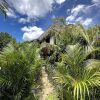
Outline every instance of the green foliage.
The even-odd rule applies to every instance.
[[[1,89],[0,98],[3,100],[23,100],[30,95],[31,91],[33,87],[36,88],[36,87],[33,86],[37,83],[37,80],[39,76],[38,73],[39,75],[40,67],[40,61],[38,61],[37,56],[36,50],[37,46],[34,44],[30,44],[20,45],[20,46],[16,48],[11,44],[10,44],[5,48],[4,48],[0,55],[0,68],[1,66],[0,75],[0,91]]]
[[[61,34],[58,34],[56,35],[57,37],[56,41],[57,45],[61,45],[61,44],[65,45],[72,44],[76,44],[78,41],[79,37],[80,37],[82,32],[84,29],[82,26],[78,25],[74,25],[70,24],[72,25],[65,25],[65,28]]]
[[[69,24],[71,25],[65,25],[64,20],[63,18],[57,18],[55,21],[58,23],[54,26],[56,27],[51,28],[49,32],[51,32],[50,34],[54,35],[56,39],[56,43],[55,45],[51,45],[48,43],[42,44],[44,45],[38,43],[40,42],[32,41],[30,42],[16,43],[14,39],[6,33],[0,33],[0,91],[0,99],[5,100],[38,100],[37,96],[35,96],[38,84],[38,80],[40,79],[41,72],[41,65],[46,66],[46,70],[48,73],[49,78],[55,86],[57,91],[57,96],[54,94],[49,95],[47,99],[50,99],[57,98],[59,94],[59,96],[60,100],[99,100],[100,94],[100,46],[99,48],[100,42],[100,26],[96,26],[92,28],[87,29],[87,30],[83,28],[83,26],[79,24],[75,25]],[[61,30],[59,29],[62,28]],[[40,58],[41,55],[41,60]]]
[[[46,99],[47,100],[60,100],[57,98],[57,94],[55,93],[51,93],[53,94],[49,94]]]
[[[80,46],[76,45],[74,46],[69,47],[69,48],[67,52],[68,53],[63,54],[62,57],[63,60],[62,61],[59,65],[58,63],[58,69],[57,67],[56,73],[54,79],[56,79],[56,80],[60,85],[61,83],[61,85],[63,89],[63,93],[65,90],[65,93],[62,95],[66,96],[65,98],[67,99],[70,92],[70,95],[74,98],[70,100],[85,100],[86,94],[89,96],[90,89],[89,91],[89,89],[94,87],[97,86],[97,87],[100,86],[100,64],[99,60],[93,59],[85,60],[89,54],[93,52],[94,50],[95,49],[91,50],[93,49],[90,50],[90,48],[86,50],[82,49]],[[68,93],[68,94],[67,96],[66,90]]]
[[[53,19],[54,24],[61,24],[65,25],[66,23],[65,19],[63,18],[65,17],[57,17]]]
[[[0,32],[0,51],[10,42],[16,43],[14,42],[16,42],[15,39],[12,38],[8,33]]]
[[[46,62],[47,72],[49,72],[49,76],[53,79],[54,84],[58,89],[59,95],[61,100],[92,100],[94,98],[96,100],[100,97],[99,93],[100,81],[100,49],[99,44],[100,46],[99,39],[100,30],[99,26],[97,26],[93,28],[89,28],[88,30],[84,29],[82,25],[78,24],[76,25],[72,25],[65,25],[65,30],[60,35],[60,33],[55,35],[56,37],[56,46],[61,49],[59,51],[55,50],[53,51],[55,52],[57,51],[61,56],[61,61],[55,63],[55,57],[54,53],[47,58]],[[49,61],[53,61],[53,65],[49,63],[51,62]],[[56,83],[55,81],[56,79]],[[52,66],[54,67],[51,67]],[[93,95],[95,96],[92,96]]]

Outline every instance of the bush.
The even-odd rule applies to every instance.
[[[22,46],[18,48],[17,49],[12,46],[14,45],[9,44],[8,47],[4,48],[0,55],[0,68],[1,66],[0,75],[0,91],[1,89],[0,98],[3,100],[23,100],[30,95],[33,85],[35,89],[36,88],[35,85],[37,83],[37,79],[36,78],[37,72],[39,73],[40,68],[40,64],[38,60],[37,62],[36,53],[36,46],[31,44],[32,45],[25,45],[24,49],[23,50],[23,46]]]

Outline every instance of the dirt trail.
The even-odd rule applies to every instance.
[[[42,85],[42,91],[41,95],[40,100],[49,100],[45,98],[49,97],[47,96],[53,94],[54,92],[54,88],[52,84],[50,82],[48,78],[48,75],[46,71],[45,72],[45,67],[42,67],[42,79],[41,77]]]

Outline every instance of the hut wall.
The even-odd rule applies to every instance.
[[[50,44],[53,45],[54,43],[54,36],[50,37]]]

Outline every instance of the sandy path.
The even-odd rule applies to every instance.
[[[42,91],[41,95],[40,100],[46,100],[47,96],[53,93],[54,93],[54,88],[52,84],[50,82],[48,78],[48,75],[45,70],[45,67],[42,67],[42,79],[41,77],[42,85]]]

